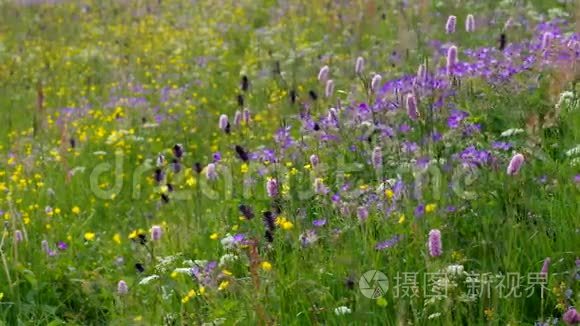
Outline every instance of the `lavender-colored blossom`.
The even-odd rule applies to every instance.
[[[432,229],[429,233],[429,238],[428,243],[429,253],[431,257],[438,257],[442,255],[442,247],[441,234],[440,230],[436,229]]]
[[[408,93],[406,98],[406,102],[407,114],[410,119],[414,121],[418,119],[419,115],[419,113],[417,107],[417,102],[415,97],[412,93]]]
[[[371,160],[372,164],[375,169],[379,169],[382,167],[383,163],[382,155],[382,151],[381,147],[375,147],[372,152],[371,156]]]
[[[428,73],[427,68],[425,64],[420,64],[417,71],[417,78],[419,82],[424,83],[427,81],[427,75]]]
[[[59,241],[57,244],[57,248],[62,251],[63,251],[67,249],[68,249],[68,244],[62,241]]]
[[[450,46],[447,52],[446,70],[448,75],[450,76],[454,74],[458,61],[458,51],[457,46],[454,45]]]
[[[359,206],[357,209],[357,216],[360,221],[364,221],[368,218],[369,214],[368,210],[367,208],[363,206]]]
[[[120,295],[126,295],[128,292],[128,287],[127,283],[123,280],[120,280],[117,285],[117,293]]]
[[[455,32],[456,28],[456,20],[457,20],[456,16],[452,15],[450,15],[446,23],[445,28],[447,34],[451,34]]]
[[[319,159],[317,155],[313,154],[312,154],[309,159],[310,161],[311,166],[314,167],[318,166],[319,162]]]
[[[552,33],[548,32],[545,32],[542,36],[541,45],[541,49],[544,50],[548,49],[551,45],[553,37],[554,37]]]
[[[317,241],[318,240],[318,236],[315,231],[316,230],[307,230],[299,236],[300,243],[302,247],[307,247],[311,245]]]
[[[329,98],[330,97],[333,95],[334,89],[334,82],[332,79],[328,79],[325,86],[325,97]]]
[[[516,153],[512,158],[507,168],[507,174],[510,175],[517,175],[519,172],[525,160],[523,155],[519,153]]]
[[[379,90],[380,84],[382,80],[382,76],[378,74],[375,74],[372,79],[371,82],[371,90],[376,93]]]
[[[318,74],[318,80],[323,83],[326,83],[328,79],[329,73],[329,67],[326,65],[320,69],[320,70]]]
[[[19,243],[23,241],[24,239],[22,231],[18,230],[15,230],[14,235],[14,239],[16,243]]]
[[[49,254],[51,251],[49,247],[48,241],[47,240],[43,240],[42,239],[41,244],[42,251],[46,253],[47,254]]]
[[[151,238],[153,241],[157,241],[161,238],[163,231],[160,225],[153,225],[151,229]]]
[[[272,198],[277,197],[279,192],[278,189],[278,183],[276,179],[272,178],[271,178],[267,180],[266,186],[266,190],[269,197]]]
[[[381,242],[380,242],[375,245],[375,249],[378,250],[383,250],[391,248],[397,244],[401,239],[401,236],[397,235],[396,235],[391,238],[391,239]]]
[[[508,142],[498,141],[496,141],[492,143],[492,148],[495,149],[506,151],[512,148],[512,144]]]
[[[546,276],[547,278],[550,262],[551,264],[551,258],[549,257],[544,260],[540,273],[541,276],[545,278]]]
[[[364,58],[360,56],[356,59],[355,66],[355,72],[358,76],[359,75],[363,72],[364,68]]]
[[[318,219],[313,221],[313,225],[316,227],[321,227],[325,226],[327,221],[325,220],[327,219]]]
[[[228,118],[227,115],[223,114],[219,117],[219,128],[227,133],[228,132],[229,124]]]
[[[216,165],[213,163],[211,163],[206,166],[205,171],[206,178],[210,180],[215,180],[217,177]]]
[[[236,110],[236,111],[234,115],[234,120],[233,122],[235,126],[239,126],[241,124],[242,120],[242,112],[240,110]]]
[[[562,315],[562,320],[568,325],[576,325],[580,324],[580,315],[577,310],[573,307],[569,307],[567,311]]]
[[[474,32],[475,28],[475,19],[473,15],[472,14],[468,14],[466,18],[465,24],[465,28],[467,32]]]

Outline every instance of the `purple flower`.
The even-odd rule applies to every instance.
[[[414,121],[419,117],[419,113],[417,107],[417,102],[415,97],[412,93],[408,93],[406,98],[406,102],[407,114],[410,119]]]
[[[378,91],[380,84],[382,80],[382,76],[378,74],[374,75],[371,81],[371,90],[376,93]]]
[[[326,82],[325,91],[325,96],[328,98],[332,96],[334,91],[334,81],[330,79]]]
[[[15,230],[14,237],[16,243],[22,242],[23,240],[23,235],[21,231],[19,230]]]
[[[368,218],[369,214],[367,207],[361,206],[357,208],[357,216],[360,221],[364,221]]]
[[[473,15],[472,14],[468,14],[466,18],[465,27],[467,32],[474,32],[475,28],[475,20]]]
[[[438,257],[442,255],[442,247],[441,234],[440,230],[436,229],[434,229],[429,232],[429,238],[428,243],[429,253],[431,257]]]
[[[251,114],[249,109],[245,108],[243,111],[243,121],[247,126],[250,122],[251,118]]]
[[[455,32],[456,26],[456,16],[450,15],[452,16],[449,16],[445,27],[446,31],[447,34],[451,34]]]
[[[364,68],[364,58],[360,56],[356,59],[355,66],[355,73],[358,75],[362,73]]]
[[[506,151],[512,148],[512,147],[511,143],[507,142],[499,141],[497,141],[492,143],[492,148],[495,149]]]
[[[567,324],[570,325],[575,325],[580,324],[580,315],[578,312],[574,307],[570,307],[562,316],[562,320]]]
[[[415,208],[414,213],[415,217],[418,218],[424,215],[425,213],[425,206],[424,204],[420,204]]]
[[[235,113],[234,118],[234,124],[235,126],[239,126],[241,124],[242,120],[242,112],[239,110],[238,109]]]
[[[545,278],[546,276],[547,278],[550,262],[551,264],[551,260],[549,256],[548,258],[545,259],[542,267],[540,273],[541,276]]]
[[[49,247],[48,241],[47,240],[43,240],[41,241],[41,245],[42,251],[43,251],[47,254],[49,254],[51,251]]]
[[[452,75],[454,74],[457,63],[458,50],[456,46],[454,45],[450,47],[449,48],[447,52],[447,61],[446,63],[447,75]]]
[[[319,159],[317,155],[313,154],[314,155],[311,155],[309,159],[310,161],[310,163],[312,167],[316,167],[319,163]]]
[[[580,184],[580,174],[578,174],[573,177],[573,181],[578,184]]]
[[[57,245],[57,248],[62,251],[66,250],[68,248],[68,244],[64,243],[66,242],[60,241],[59,241]]]
[[[214,163],[216,163],[221,161],[222,157],[220,152],[215,152],[215,154],[214,152],[212,156],[213,162]]]
[[[550,47],[553,38],[553,34],[549,32],[545,32],[542,36],[542,40],[541,47],[542,50],[545,50]]]
[[[117,293],[120,295],[126,295],[128,292],[128,286],[124,280],[120,280],[117,285]]]
[[[316,227],[321,227],[325,226],[327,221],[325,220],[327,219],[318,219],[313,221],[313,225]]]
[[[375,249],[378,250],[382,250],[390,248],[397,244],[400,241],[401,237],[402,236],[396,235],[391,238],[391,239],[381,242],[380,242],[375,245]]]
[[[328,79],[329,73],[329,67],[326,65],[320,69],[320,70],[318,74],[318,80],[323,83],[326,83]]]
[[[512,158],[507,168],[507,174],[510,175],[517,175],[521,168],[524,162],[524,157],[522,154],[516,153]]]
[[[266,189],[267,193],[270,198],[273,198],[278,196],[278,183],[276,179],[272,178],[270,178],[269,180],[268,178],[266,185]]]
[[[211,163],[207,165],[205,169],[206,178],[210,180],[215,180],[217,177],[216,167],[214,163]]]
[[[219,119],[219,128],[224,131],[224,132],[229,133],[229,128],[230,126],[227,115],[223,114],[222,114]]]
[[[299,236],[300,243],[302,247],[306,247],[314,243],[318,240],[318,236],[315,231],[316,230],[307,230]]]
[[[371,157],[372,164],[375,169],[377,169],[381,168],[383,163],[382,156],[382,151],[381,147],[375,147],[372,152]]]
[[[157,241],[161,238],[163,231],[160,225],[153,225],[151,229],[151,238],[153,241]]]

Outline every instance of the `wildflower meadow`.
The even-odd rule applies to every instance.
[[[0,0],[0,325],[580,325],[580,51],[580,3],[576,0],[309,0]]]

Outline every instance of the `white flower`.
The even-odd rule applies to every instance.
[[[573,148],[572,148],[565,153],[565,155],[571,157],[571,156],[575,156],[579,154],[580,154],[580,144]]]
[[[505,137],[509,137],[514,135],[519,134],[524,132],[524,130],[519,128],[514,128],[506,130],[500,134],[502,135],[500,136]]]
[[[459,275],[463,274],[464,268],[464,266],[462,265],[451,265],[447,267],[447,273],[453,275]]]
[[[226,254],[221,257],[219,262],[219,266],[223,266],[229,263],[236,261],[238,258],[238,256],[234,254]]]
[[[172,272],[179,274],[189,274],[187,275],[191,274],[191,270],[193,269],[190,268],[177,268]]]
[[[430,315],[429,314],[428,319],[434,319],[440,317],[441,313],[435,313]]]
[[[349,314],[351,313],[351,309],[345,306],[341,306],[336,308],[335,307],[334,313],[338,316],[342,315]]]
[[[144,278],[139,282],[139,285],[146,285],[150,283],[150,282],[154,280],[159,279],[159,276],[155,274],[152,275]]]
[[[224,249],[233,249],[235,246],[235,241],[234,237],[230,234],[229,233],[220,241]]]

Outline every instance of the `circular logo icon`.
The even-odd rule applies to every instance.
[[[381,297],[386,294],[389,286],[389,282],[387,276],[383,273],[379,271],[375,270],[369,270],[363,274],[359,280],[359,288],[362,294],[366,297],[372,299],[377,299]]]

